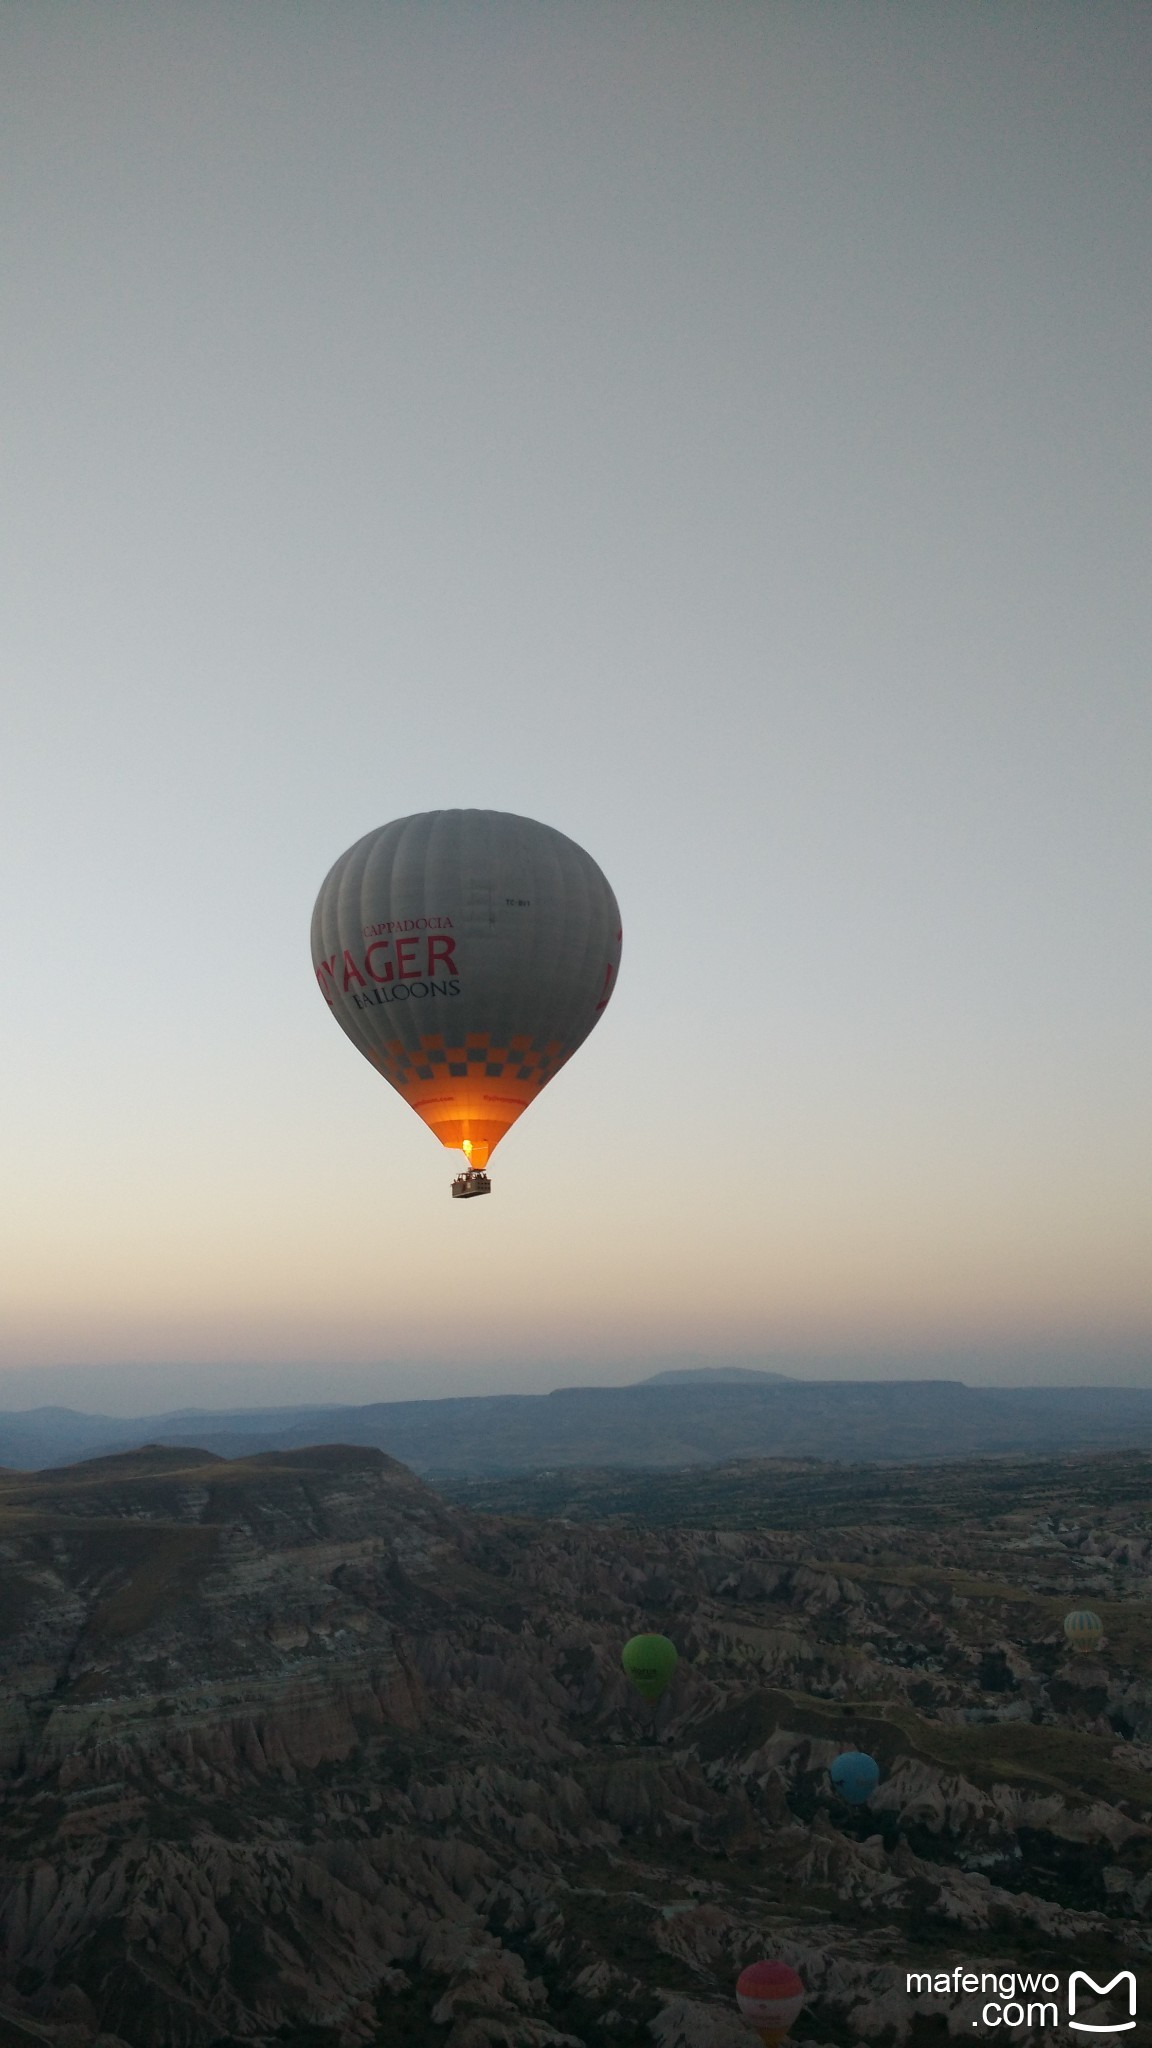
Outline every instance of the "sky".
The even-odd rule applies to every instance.
[[[116,0],[85,9],[9,0],[0,19],[3,622],[0,1405],[147,1406],[508,1391],[630,1379],[678,1361],[763,1363],[807,1373],[1152,1383],[1150,1022],[1152,242],[1152,12],[1110,0],[812,5],[810,0],[292,0],[291,6]],[[472,804],[540,817],[586,846],[614,884],[625,926],[619,990],[596,1032],[500,1148],[489,1201],[450,1203],[451,1156],[343,1038],[314,987],[307,934],[316,889],[346,845],[396,815]]]

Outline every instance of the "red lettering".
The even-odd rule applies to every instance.
[[[414,962],[407,957],[410,951],[414,954],[419,942],[416,938],[397,938],[395,943],[396,957],[396,977],[401,980],[413,978],[418,972]]]
[[[344,966],[343,987],[345,993],[349,990],[350,982],[353,978],[361,987],[365,986],[364,978],[357,967],[349,950],[344,948],[343,957]]]
[[[377,973],[372,966],[372,956],[377,951],[387,949],[389,941],[377,939],[366,951],[364,963],[367,972],[373,980],[382,983],[390,982],[393,978],[394,969],[391,960],[386,961],[385,972]]]
[[[436,972],[435,964],[438,960],[444,963],[444,972],[449,975],[454,975],[457,971],[454,958],[454,937],[430,935],[428,940],[426,973],[430,977]]]
[[[596,1006],[597,1013],[605,1009],[609,998],[610,986],[613,974],[613,966],[609,963],[605,968],[601,999]]]
[[[335,953],[330,959],[322,961],[319,967],[315,970],[318,984],[329,1006],[333,1007],[333,1000],[323,977],[328,976],[334,988],[334,975]]]

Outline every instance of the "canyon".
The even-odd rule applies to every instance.
[[[447,1498],[379,1449],[333,1444],[226,1459],[195,1448],[150,1447],[56,1470],[0,1473],[0,1887],[3,1929],[0,2040],[80,2048],[369,2048],[640,2048],[735,2048],[748,2041],[731,1996],[743,1964],[775,1953],[801,1971],[810,1994],[794,2038],[831,2048],[969,2037],[975,2020],[961,1995],[907,1992],[907,1976],[967,1966],[1137,1973],[1143,2044],[1152,2007],[1152,1459],[1138,1452],[1033,1464],[851,1469],[762,1459],[709,1475],[706,1519],[682,1498],[672,1525],[592,1491],[592,1506]],[[622,1642],[642,1628],[666,1632],[681,1653],[676,1677],[656,1710],[631,1691],[618,1664]],[[832,1793],[826,1765],[851,1745],[875,1755],[883,1778],[868,1807],[848,1808]],[[1063,1611],[1088,1603],[1105,1619],[1106,1648],[1074,1658],[1062,1638]],[[801,1485],[805,1513],[779,1508]]]

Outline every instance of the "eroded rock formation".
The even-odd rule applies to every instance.
[[[1058,1632],[1066,1557],[1037,1562],[1051,1533],[1004,1525],[999,1577],[988,1562],[988,1529],[928,1539],[914,1529],[839,1529],[829,1558],[787,1532],[630,1530],[484,1517],[454,1510],[383,1453],[338,1447],[227,1462],[185,1452],[152,1452],[0,1482],[3,1571],[3,2027],[68,2048],[214,2048],[227,2043],[460,2048],[737,2048],[730,1986],[744,1962],[774,1951],[801,1969],[813,1996],[798,2037],[826,2043],[913,2038],[918,2005],[904,1986],[919,1957],[1028,1956],[1142,1961],[1152,1894],[1152,1677],[1144,1600],[1146,1517],[1092,1531],[1087,1570],[1106,1573],[1115,1650],[1074,1664]],[[618,1667],[621,1641],[641,1626],[672,1634],[683,1661],[657,1713],[632,1695]],[[850,1811],[830,1794],[826,1763],[851,1742],[873,1751],[885,1774],[868,1810]],[[918,2003],[970,2035],[960,2000]]]

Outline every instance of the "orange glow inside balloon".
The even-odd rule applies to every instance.
[[[443,1034],[424,1036],[416,1053],[409,1052],[398,1039],[368,1054],[378,1069],[446,1148],[463,1150],[471,1167],[482,1169],[505,1134],[568,1057],[556,1041],[538,1051],[514,1039],[506,1046],[491,1045],[488,1033],[471,1032],[460,1046],[445,1044]]]

